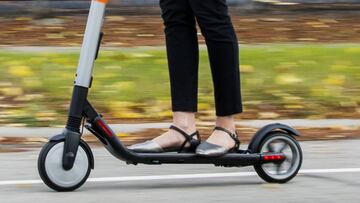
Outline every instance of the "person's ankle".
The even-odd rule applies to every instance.
[[[217,117],[215,124],[215,126],[221,127],[226,129],[232,132],[234,132],[236,130],[236,126],[234,120],[232,116],[228,116],[224,117]]]
[[[187,133],[189,134],[194,132],[196,129],[196,124],[195,113],[191,112],[174,112],[173,123],[175,126],[183,130]]]

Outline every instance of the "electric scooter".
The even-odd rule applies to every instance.
[[[126,148],[117,137],[114,132],[100,114],[96,111],[87,98],[88,92],[91,87],[94,62],[97,58],[103,33],[101,32],[107,0],[92,0],[78,66],[74,84],[72,99],[70,105],[67,123],[63,132],[50,138],[48,143],[42,149],[38,158],[38,169],[40,176],[46,185],[57,191],[73,191],[84,184],[94,166],[94,157],[90,147],[85,141],[81,139],[83,127],[87,128],[105,147],[112,155],[128,164],[146,164],[150,165],[169,164],[209,164],[217,166],[232,167],[254,166],[256,172],[264,181],[275,183],[286,183],[296,176],[302,164],[302,150],[295,137],[301,135],[296,130],[286,125],[278,123],[267,125],[256,132],[246,150],[238,149],[234,152],[217,157],[206,157],[198,156],[193,152],[180,153],[176,152],[152,153],[136,153]]]

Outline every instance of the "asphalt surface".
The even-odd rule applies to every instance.
[[[360,202],[360,152],[359,148],[360,140],[343,140],[341,141],[318,141],[301,143],[304,153],[304,160],[301,173],[288,184],[268,184],[255,175],[252,167],[240,168],[219,168],[208,165],[172,165],[150,166],[143,165],[129,166],[111,156],[102,148],[93,148],[95,159],[95,168],[90,177],[93,182],[88,182],[76,191],[68,193],[61,193],[55,192],[39,181],[36,164],[40,148],[32,151],[16,153],[0,153],[0,203],[15,202],[34,202],[38,203],[47,202],[136,202],[243,202],[324,202],[328,203],[337,202]],[[200,175],[203,174],[217,174],[218,177],[212,178]],[[30,180],[26,183],[19,181]],[[189,176],[181,176],[185,173]]]

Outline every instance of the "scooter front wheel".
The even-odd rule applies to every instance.
[[[50,141],[43,147],[39,155],[38,162],[38,170],[41,178],[47,186],[57,191],[72,191],[78,188],[83,185],[89,176],[91,170],[91,166],[89,154],[84,146],[80,144],[74,164],[73,168],[69,170],[65,170],[62,165],[62,161],[64,146],[64,141]]]
[[[285,157],[285,160],[279,163],[261,163],[253,166],[255,169],[259,176],[264,180],[271,183],[285,183],[289,181],[296,176],[301,166],[302,162],[302,151],[300,146],[293,136],[281,131],[273,131],[265,138],[257,148],[257,153],[265,154],[268,153],[283,153]]]

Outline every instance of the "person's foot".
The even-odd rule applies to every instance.
[[[223,155],[228,152],[239,147],[240,141],[239,142],[234,122],[232,117],[218,117],[216,124],[216,126],[213,131],[209,138],[204,142],[203,142],[198,146],[196,150],[196,154],[204,156],[219,156]]]
[[[200,138],[198,130],[189,131],[194,133],[189,133],[188,134],[189,130],[184,130],[174,125],[171,125],[168,131],[157,137],[149,141],[132,145],[127,148],[133,151],[141,153],[152,153],[169,152],[176,151],[181,152],[185,150],[194,150],[200,143]]]
[[[181,131],[173,129],[170,128],[168,131],[153,139],[151,140],[157,143],[160,147],[165,148],[175,147],[179,147],[183,144],[186,139],[184,135],[181,132]],[[191,126],[181,126],[181,127],[175,124],[172,125],[178,128],[187,134],[190,135],[196,132],[197,131],[195,125]],[[191,144],[186,142],[185,147],[187,147]],[[197,139],[198,139],[196,135],[192,138]]]
[[[234,139],[229,136],[229,133],[222,130],[216,129],[214,129],[212,133],[208,139],[207,138],[206,142],[217,145],[221,146],[227,149],[230,149],[234,147],[235,143]],[[235,134],[235,128],[227,128],[220,126],[218,126],[228,130],[231,134]]]
[[[196,130],[195,119],[194,113],[180,112],[174,112],[174,121],[172,125],[168,131],[153,139],[152,140],[130,146],[129,149],[138,152],[154,152],[173,151],[177,151],[177,149],[181,150],[182,148],[186,149],[190,147],[195,147],[191,145],[198,145],[200,141],[196,141],[200,139],[198,131]]]

